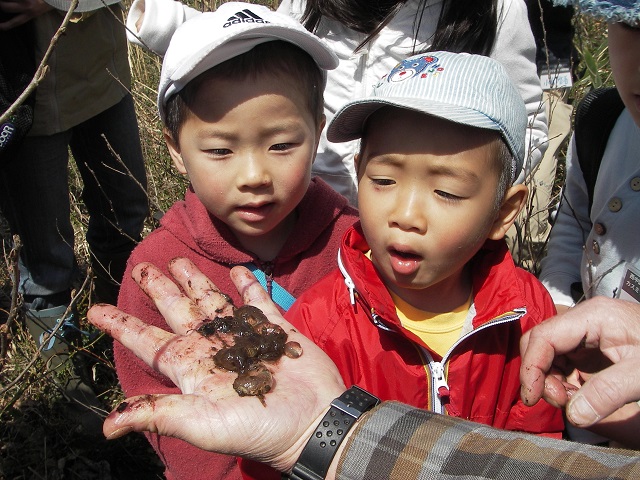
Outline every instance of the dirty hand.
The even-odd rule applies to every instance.
[[[296,359],[284,357],[269,366],[275,380],[274,389],[264,396],[264,407],[259,398],[252,396],[240,397],[232,387],[236,374],[215,367],[212,348],[221,346],[218,336],[205,337],[195,330],[206,320],[229,314],[231,309],[227,299],[188,259],[175,259],[169,266],[169,270],[186,295],[154,266],[147,263],[135,267],[131,275],[153,301],[175,334],[156,328],[109,305],[95,305],[88,313],[89,321],[120,342],[150,366],[170,378],[182,391],[182,395],[145,395],[127,399],[107,417],[103,430],[108,439],[120,437],[131,431],[148,431],[185,440],[200,448],[221,453],[241,456],[266,463],[281,471],[290,471],[322,415],[327,411],[332,400],[342,394],[346,389],[334,364],[317,346],[296,331],[282,317],[261,286],[247,269],[238,266],[231,270],[231,277],[245,303],[260,308],[272,323],[280,324],[287,333],[290,341],[297,341],[302,347],[302,356]]]
[[[553,405],[566,408],[567,417],[575,426],[588,427],[611,414],[626,404],[640,399],[640,305],[622,300],[594,297],[560,315],[547,320],[526,333],[521,340],[522,365],[520,374],[522,399],[525,404],[533,406],[541,397]],[[580,379],[572,382],[567,378]]]

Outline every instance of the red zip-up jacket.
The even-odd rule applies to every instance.
[[[300,296],[284,317],[323,349],[336,364],[347,386],[356,384],[384,400],[396,400],[417,407],[470,420],[502,429],[521,431],[561,438],[564,425],[561,411],[542,401],[532,407],[525,406],[520,399],[519,369],[520,363],[519,343],[522,333],[556,313],[554,304],[545,288],[532,274],[515,267],[505,241],[487,241],[471,261],[470,270],[473,275],[473,301],[465,326],[469,329],[442,358],[434,352],[418,337],[401,327],[394,303],[371,262],[365,255],[369,248],[358,223],[345,233],[338,256],[338,268]],[[244,479],[277,480],[280,474],[265,465],[239,459]]]
[[[560,438],[564,425],[561,411],[542,401],[533,407],[526,407],[520,399],[519,368],[520,362],[519,342],[522,334],[555,313],[555,307],[548,292],[532,274],[515,267],[505,241],[487,241],[471,261],[470,270],[473,276],[473,299],[462,336],[442,358],[418,337],[402,327],[393,301],[371,262],[365,255],[369,248],[358,224],[346,231],[338,257],[340,269],[330,274],[302,295],[287,313],[287,318],[327,353],[337,365],[347,386],[356,384],[385,400],[396,400],[425,409],[467,419],[499,428],[547,435]]]

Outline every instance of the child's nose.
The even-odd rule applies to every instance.
[[[255,188],[267,185],[271,182],[271,177],[263,159],[259,155],[251,153],[247,155],[244,160],[244,163],[239,170],[238,175],[238,182],[240,187],[244,187]]]
[[[425,199],[425,194],[417,188],[402,191],[402,194],[398,195],[392,210],[390,221],[391,225],[406,231],[413,231],[417,233],[425,233],[427,230],[427,221]]]

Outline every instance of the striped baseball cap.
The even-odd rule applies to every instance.
[[[376,111],[386,106],[391,106],[420,112],[457,123],[499,132],[513,156],[512,181],[519,175],[524,162],[527,115],[525,103],[501,63],[485,56],[437,51],[412,56],[397,64],[374,88],[370,96],[348,103],[334,117],[328,128],[327,137],[331,142],[343,142],[361,138],[368,118]]]

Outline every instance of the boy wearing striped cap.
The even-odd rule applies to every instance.
[[[327,130],[330,141],[338,142],[362,139],[358,162],[360,222],[346,232],[338,257],[339,268],[301,296],[286,317],[331,356],[347,385],[356,384],[384,400],[394,400],[501,428],[560,437],[563,427],[561,411],[542,401],[530,409],[520,401],[519,342],[522,333],[556,313],[550,296],[534,276],[515,266],[503,238],[527,198],[526,186],[512,184],[522,168],[527,117],[522,99],[499,63],[487,57],[434,51],[405,59],[378,83],[372,96],[349,103],[338,112]]]

